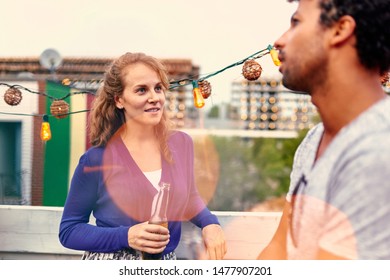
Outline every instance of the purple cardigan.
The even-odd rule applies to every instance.
[[[139,168],[131,156],[120,137],[114,137],[105,147],[92,147],[81,157],[72,179],[69,193],[65,205],[60,225],[59,236],[60,241],[63,246],[72,249],[99,252],[113,252],[129,247],[127,238],[128,228],[136,224],[150,219],[152,200],[157,191]],[[175,131],[169,138],[168,144],[173,156],[173,165],[162,160],[162,170],[161,181],[171,183],[168,214],[170,235],[170,241],[163,254],[172,252],[177,246],[180,240],[181,232],[181,222],[189,220],[199,227],[202,228],[210,224],[219,224],[216,216],[210,213],[197,191],[194,180],[194,158],[193,143],[191,137],[183,132]],[[88,224],[91,212],[96,220],[96,226]]]

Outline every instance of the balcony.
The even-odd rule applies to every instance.
[[[62,207],[26,206],[4,205],[0,205],[0,259],[16,260],[19,259],[23,260],[80,259],[82,252],[68,249],[63,247],[58,240],[58,229],[60,220],[62,213]],[[228,249],[225,259],[246,260],[255,259],[259,253],[269,242],[277,226],[281,216],[281,212],[212,212],[217,215],[224,230]],[[205,259],[205,254],[203,250],[199,229],[190,223],[183,223],[182,238],[176,252],[179,259]]]

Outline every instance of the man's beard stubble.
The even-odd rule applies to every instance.
[[[328,58],[325,54],[325,52],[322,48],[320,51],[318,45],[313,52],[306,54],[306,58],[309,54],[311,58],[305,61],[306,62],[296,64],[288,68],[284,69],[283,73],[282,82],[285,87],[295,92],[307,94],[311,94],[313,90],[322,86],[326,83],[327,79]]]

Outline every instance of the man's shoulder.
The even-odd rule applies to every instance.
[[[297,153],[299,154],[303,152],[307,152],[315,150],[317,150],[319,142],[322,136],[324,131],[324,127],[322,123],[319,123],[309,130],[301,142],[298,148]]]

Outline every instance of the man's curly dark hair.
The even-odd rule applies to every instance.
[[[356,47],[360,61],[363,65],[369,69],[379,69],[381,74],[390,70],[390,0],[317,0],[322,11],[320,17],[320,23],[325,27],[330,27],[343,16],[348,15],[354,18],[356,22],[355,34],[357,41]],[[298,0],[287,0],[289,2],[300,1]]]

